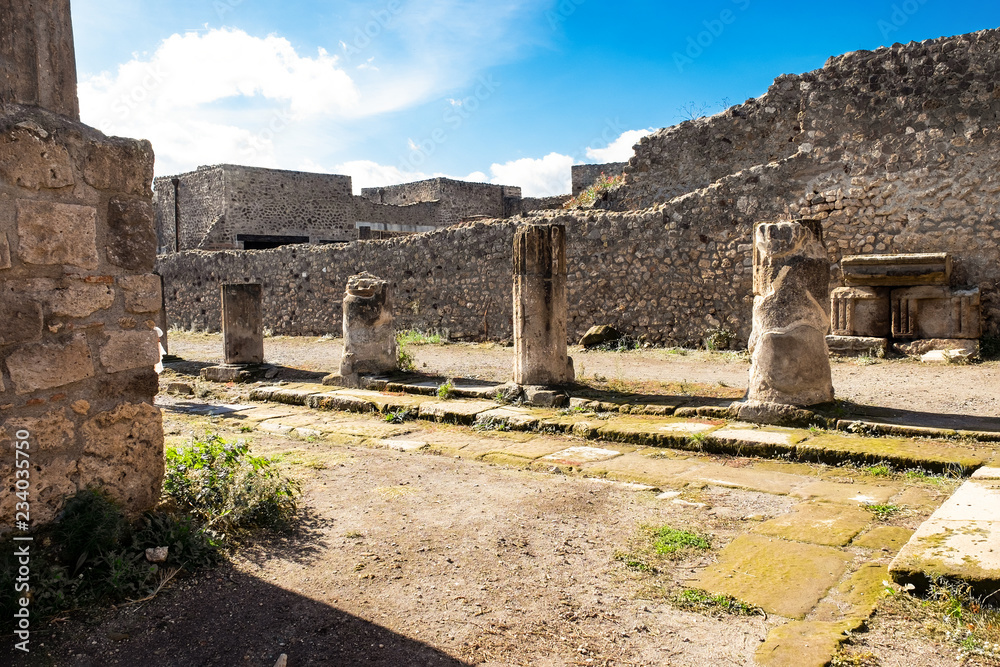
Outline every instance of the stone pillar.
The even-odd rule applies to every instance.
[[[567,356],[567,276],[565,225],[526,225],[518,228],[513,240],[513,314],[515,355],[514,382],[520,385],[554,386],[572,382],[575,378],[572,359]]]
[[[88,487],[101,488],[134,513],[154,506],[159,498],[164,470],[162,417],[153,400],[158,388],[156,322],[162,302],[159,278],[152,273],[156,257],[151,188],[154,158],[150,142],[108,137],[78,122],[69,1],[0,0],[0,447],[0,515],[11,518],[0,527],[5,532],[15,515],[16,485],[15,450],[30,453],[30,524],[52,521],[68,496]]]
[[[396,341],[390,283],[368,273],[362,273],[349,278],[343,302],[343,329],[344,347],[340,373],[343,384],[356,386],[360,375],[374,375],[398,371]]]
[[[0,0],[0,104],[34,106],[42,107],[79,121],[79,110],[75,56],[69,0]]]
[[[252,284],[222,284],[221,289],[222,313],[222,323],[224,342],[224,359],[226,364],[262,364],[264,360],[263,343],[262,287],[259,282]]]
[[[789,222],[759,223],[754,230],[754,287],[753,328],[749,344],[752,359],[748,401],[793,406],[808,406],[833,401],[834,395],[828,351],[825,339],[829,326],[826,306],[829,294],[830,265],[822,234],[821,222],[813,220],[801,220]]]

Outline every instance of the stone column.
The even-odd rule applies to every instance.
[[[79,121],[79,110],[75,56],[70,8],[70,0],[0,0],[0,104],[13,104],[42,107]]]
[[[513,314],[515,357],[514,378],[515,384],[549,386],[565,384],[575,379],[572,361],[567,355],[567,278],[565,225],[526,225],[518,228],[513,241]]]
[[[356,387],[360,375],[375,375],[398,370],[395,330],[391,296],[390,283],[368,273],[362,273],[349,278],[343,302],[343,326],[344,348],[341,366],[341,383]]]
[[[819,220],[801,220],[789,222],[759,223],[754,230],[754,287],[753,328],[749,344],[752,359],[748,401],[791,406],[808,406],[833,401],[834,395],[828,351],[825,339],[829,326],[826,303],[829,295],[830,265]]]
[[[262,364],[264,360],[263,345],[262,284],[257,283],[251,284],[223,284],[221,288],[222,310],[222,322],[224,341],[224,356],[226,364]]]
[[[159,278],[153,274],[156,255],[151,186],[154,158],[150,142],[110,137],[79,123],[69,0],[0,0],[0,333],[0,465],[0,516],[15,518],[16,491],[15,446],[31,453],[30,488],[30,524],[37,525],[56,518],[67,497],[90,486],[102,489],[133,513],[153,507],[159,500],[164,469],[162,416],[153,403],[159,385],[154,366],[160,361],[155,326],[162,305]],[[9,522],[0,526],[0,534],[12,527]]]

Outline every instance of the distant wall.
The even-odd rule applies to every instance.
[[[389,186],[362,189],[362,196],[376,203],[401,206],[416,202],[439,201],[437,226],[446,226],[458,223],[466,219],[484,216],[492,218],[503,218],[520,212],[521,189],[517,187],[482,183],[474,183],[443,178],[436,178],[418,182]]]
[[[623,173],[628,165],[628,162],[615,162],[617,163],[573,165],[571,169],[572,185],[572,196],[577,196],[595,183],[602,174],[606,175],[609,178]]]

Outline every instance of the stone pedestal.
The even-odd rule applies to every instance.
[[[829,292],[830,267],[819,221],[802,220],[790,222],[760,223],[754,228],[754,285],[753,328],[749,344],[752,360],[748,397],[749,402],[799,406],[807,406],[833,401],[834,395],[830,366],[825,338],[829,325],[825,305]]]
[[[981,336],[980,299],[979,289],[953,290],[947,287],[923,286],[893,290],[891,296],[892,330],[893,337],[905,339],[976,339]]]
[[[520,385],[534,385],[553,386],[572,382],[575,378],[572,359],[567,356],[567,281],[565,225],[527,225],[518,228],[513,241],[513,314],[515,355],[514,382]]]
[[[833,290],[831,294],[831,333],[836,336],[851,336],[877,338],[888,338],[891,333],[890,302],[889,288],[857,287],[841,287]]]
[[[16,487],[15,449],[30,452],[30,524],[51,522],[71,494],[90,487],[103,489],[131,513],[149,509],[159,500],[164,469],[162,417],[153,400],[158,388],[156,319],[162,306],[158,277],[152,274],[156,256],[151,187],[154,157],[149,142],[109,137],[78,122],[74,58],[68,1],[0,0],[0,347],[0,515],[7,517],[0,532],[9,530],[15,517]]]
[[[343,302],[343,328],[344,348],[339,379],[336,383],[346,386],[359,386],[359,375],[376,375],[398,371],[397,351],[390,283],[368,273],[362,273],[349,278]]]
[[[260,364],[264,362],[263,342],[262,285],[258,283],[252,284],[225,284],[221,286],[222,316],[222,323],[224,342],[224,359],[226,364]]]

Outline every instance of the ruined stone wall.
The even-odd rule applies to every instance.
[[[400,206],[417,202],[440,201],[439,215],[436,226],[447,226],[472,217],[483,216],[498,218],[508,217],[521,211],[515,204],[521,197],[521,189],[517,187],[480,183],[473,183],[443,178],[436,178],[423,181],[398,185],[362,189],[362,196],[378,203]]]
[[[426,231],[430,228],[436,227],[440,215],[439,210],[441,205],[439,201],[417,202],[400,206],[395,206],[376,203],[364,197],[356,196],[353,198],[354,208],[354,216],[356,223],[369,224],[378,229],[405,231]]]
[[[150,189],[154,158],[149,142],[107,137],[70,119],[35,108],[10,106],[0,108],[0,446],[1,514],[15,517],[15,441],[29,433],[31,523],[51,521],[65,496],[90,486],[101,486],[131,510],[148,509],[158,500],[163,472],[163,437],[160,411],[152,405],[157,389],[157,338],[152,328],[161,308],[160,280],[152,274],[156,247]]]
[[[572,197],[569,195],[558,195],[547,197],[526,197],[521,200],[520,206],[518,212],[523,213],[527,213],[533,211],[562,209],[563,205]]]
[[[225,218],[224,174],[221,168],[210,167],[176,177],[176,187],[172,178],[159,178],[155,180],[155,218],[159,249],[167,251],[196,249],[200,245],[212,229]],[[180,211],[179,226],[174,212]]]
[[[615,162],[617,163],[573,165],[571,169],[572,187],[572,196],[577,196],[597,181],[599,177],[603,174],[609,178],[623,173],[628,165],[628,162]]]

